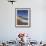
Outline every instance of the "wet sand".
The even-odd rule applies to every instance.
[[[26,23],[22,22],[19,18],[21,18],[17,16],[17,25],[28,25],[28,23]]]

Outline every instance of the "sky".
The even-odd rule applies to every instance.
[[[17,16],[24,16],[25,17],[26,16],[27,18],[28,14],[28,10],[17,10]]]

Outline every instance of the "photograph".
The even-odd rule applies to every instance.
[[[31,18],[30,8],[16,8],[15,11],[16,12],[15,17],[16,18],[15,21],[16,19],[15,23],[17,24],[14,24],[18,27],[30,27],[31,22],[30,24],[31,20],[30,22]]]

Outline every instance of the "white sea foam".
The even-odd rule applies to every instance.
[[[20,17],[16,18],[19,19],[21,22],[28,23],[28,20],[24,19]]]

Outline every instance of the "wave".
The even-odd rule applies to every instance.
[[[28,18],[24,18],[24,17],[17,16],[17,19],[24,23],[28,23]]]

